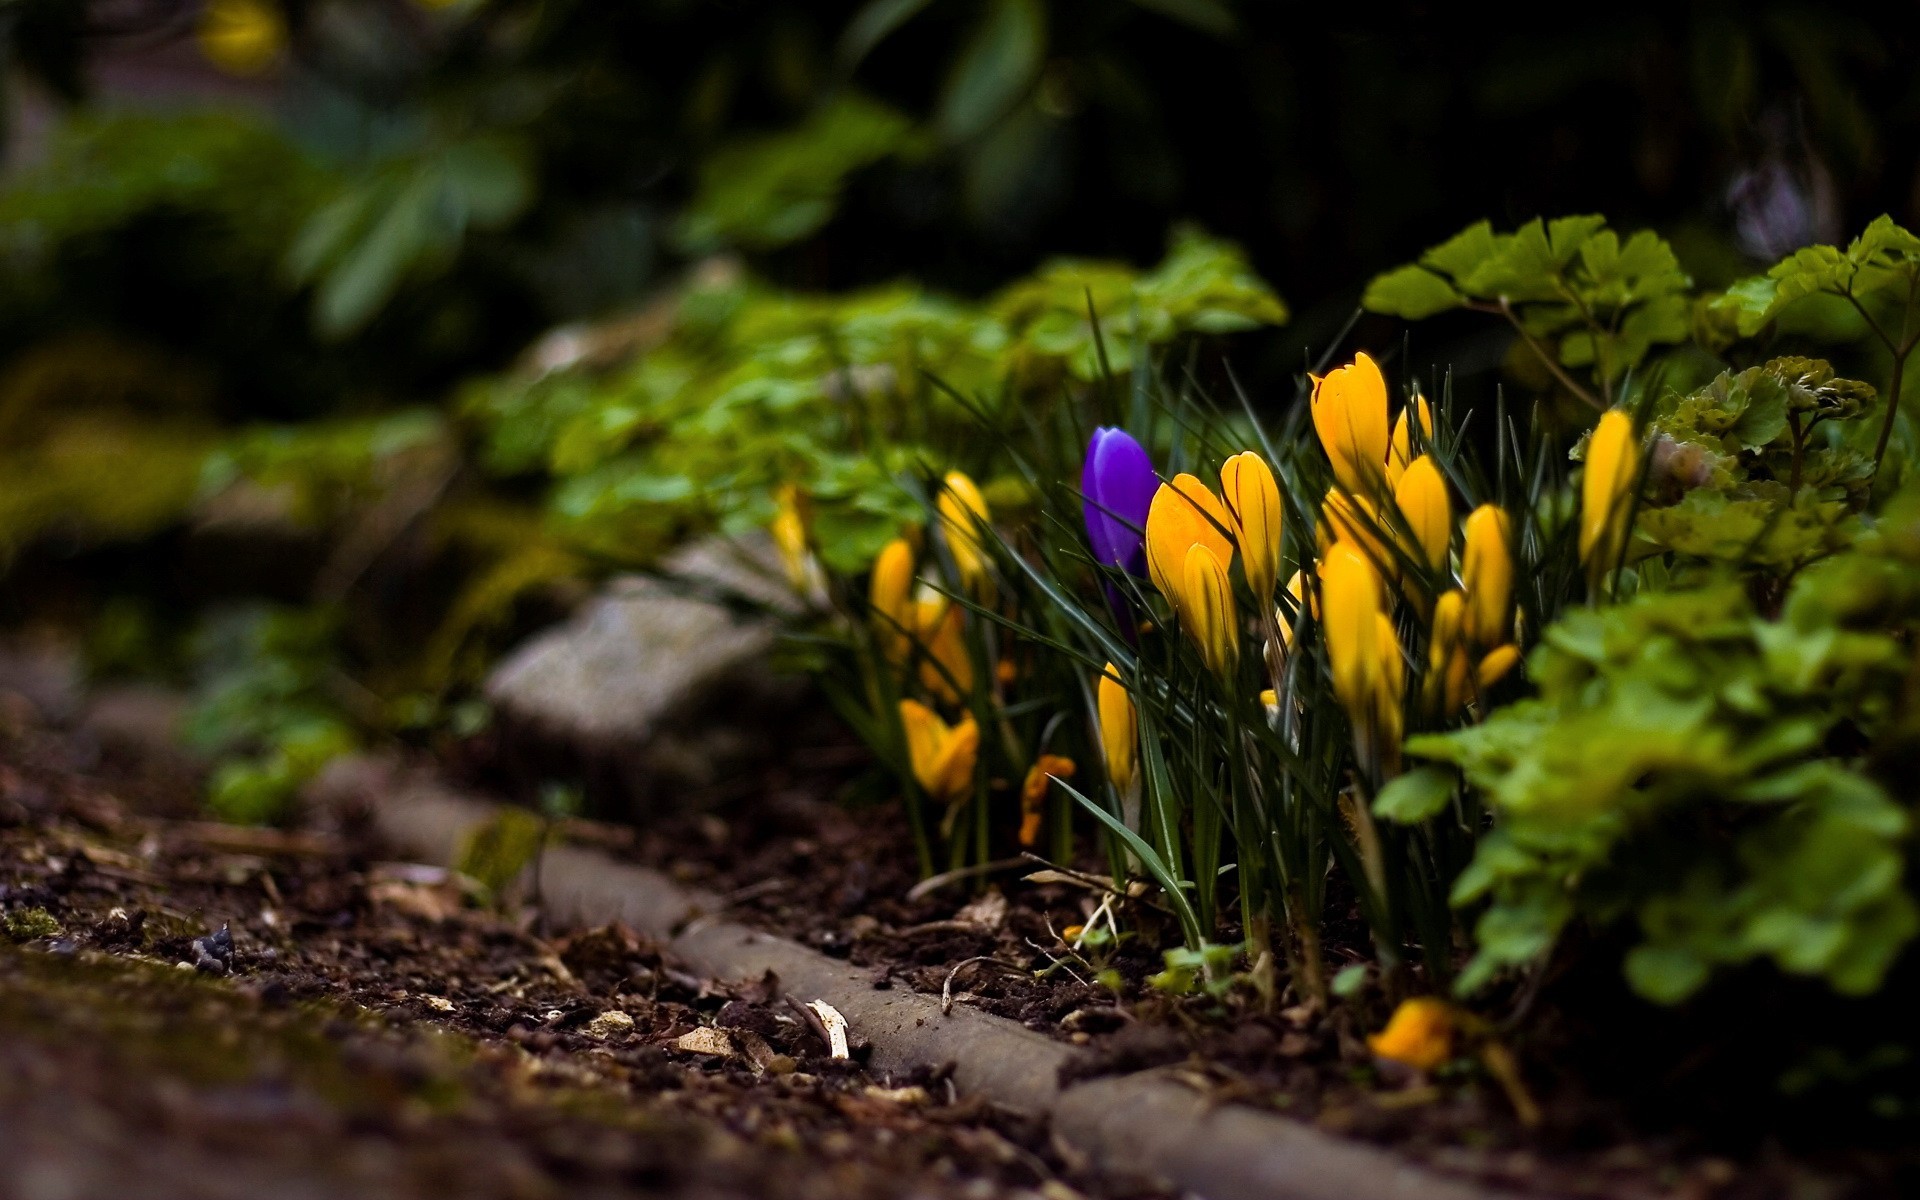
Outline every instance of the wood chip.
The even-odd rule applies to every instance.
[[[812,1000],[807,1005],[820,1019],[828,1034],[831,1058],[844,1060],[850,1057],[848,1042],[848,1026],[843,1014],[823,1000]]]
[[[731,1038],[723,1031],[710,1027],[699,1027],[677,1038],[672,1044],[675,1049],[689,1053],[722,1056],[737,1056],[738,1051]]]

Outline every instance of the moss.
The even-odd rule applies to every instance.
[[[62,932],[61,926],[44,908],[33,907],[8,913],[4,917],[5,931],[15,941],[23,942],[37,939],[56,937]]]

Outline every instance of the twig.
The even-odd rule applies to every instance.
[[[1007,972],[1025,975],[1029,973],[1027,968],[1008,963],[990,956],[980,956],[966,959],[954,965],[947,975],[942,987],[942,1016],[950,1015],[953,1002],[952,987],[954,980],[963,969],[976,964],[992,964]]]
[[[1607,405],[1589,389],[1571,377],[1538,340],[1522,325],[1508,300],[1503,296],[1497,303],[1471,302],[1465,306],[1472,310],[1500,315],[1506,318],[1524,342],[1562,385],[1597,411],[1605,412]]]
[[[1025,856],[975,864],[931,876],[914,885],[906,894],[907,901],[917,901],[953,883],[977,876],[995,873],[1023,865]]]

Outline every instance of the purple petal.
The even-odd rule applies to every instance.
[[[1104,427],[1096,430],[1089,444],[1082,479],[1086,527],[1097,561],[1138,573],[1144,569],[1143,526],[1159,481],[1146,450],[1124,430]]]

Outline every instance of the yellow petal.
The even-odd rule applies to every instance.
[[[986,581],[987,559],[983,541],[985,525],[991,520],[988,506],[974,482],[962,472],[951,472],[945,478],[936,506],[940,526],[962,582],[969,590],[976,590]]]
[[[1580,556],[1594,575],[1613,569],[1624,546],[1633,483],[1639,468],[1639,447],[1630,415],[1618,409],[1604,413],[1588,442],[1583,480],[1580,534]]]
[[[1416,997],[1402,1002],[1391,1016],[1384,1030],[1368,1037],[1368,1046],[1376,1056],[1423,1071],[1433,1070],[1452,1057],[1456,1023],[1450,1006],[1435,997]]]
[[[1286,589],[1293,601],[1293,613],[1300,613],[1302,605],[1309,602],[1303,595],[1306,582],[1303,572],[1296,570],[1289,578]],[[1294,639],[1293,621],[1289,617],[1288,610],[1283,606],[1275,605],[1275,619],[1281,633],[1284,645],[1290,650]],[[1317,597],[1314,603],[1317,616]]]
[[[1444,593],[1436,600],[1431,623],[1426,674],[1423,684],[1423,700],[1429,712],[1443,719],[1455,714],[1464,702],[1466,657],[1463,649],[1466,597],[1458,588]]]
[[[1238,623],[1228,576],[1220,558],[1206,546],[1197,544],[1189,548],[1185,565],[1181,614],[1189,637],[1194,641],[1209,669],[1223,678],[1231,674],[1238,660]]]
[[[1493,504],[1484,504],[1475,509],[1465,522],[1462,561],[1462,578],[1467,598],[1465,632],[1468,643],[1481,648],[1499,645],[1509,640],[1513,567],[1509,537],[1509,522],[1505,511]]]
[[[1222,467],[1221,476],[1223,501],[1232,519],[1231,526],[1240,550],[1247,581],[1258,602],[1265,603],[1274,593],[1280,564],[1283,520],[1280,492],[1271,468],[1261,457],[1250,451],[1231,456]]]
[[[1187,551],[1197,544],[1211,550],[1224,567],[1231,564],[1232,545],[1224,531],[1231,528],[1231,518],[1217,496],[1192,474],[1182,473],[1156,491],[1146,522],[1145,533],[1149,573],[1156,587],[1179,609]]]
[[[1387,745],[1398,746],[1404,726],[1405,662],[1395,628],[1386,613],[1377,613],[1371,650],[1374,659],[1370,669],[1374,728]]]
[[[903,661],[911,634],[917,627],[912,595],[914,576],[913,552],[905,540],[896,538],[885,546],[876,560],[869,580],[869,603],[876,636],[886,657],[897,666]]]
[[[1097,704],[1099,732],[1108,776],[1118,790],[1125,792],[1134,778],[1137,762],[1137,731],[1134,706],[1129,694],[1119,681],[1117,669],[1109,662],[1097,683]]]
[[[912,770],[921,787],[930,794],[938,794],[940,781],[938,766],[950,737],[950,730],[937,714],[918,701],[904,700],[899,703],[899,711]]]
[[[1421,455],[1406,468],[1395,491],[1395,500],[1414,544],[1405,548],[1410,556],[1423,560],[1432,571],[1442,572],[1446,569],[1452,522],[1450,502],[1445,482],[1431,455]]]
[[[1380,612],[1381,582],[1369,559],[1350,542],[1342,541],[1330,549],[1320,568],[1323,631],[1336,695],[1353,720],[1363,723],[1369,716],[1370,673],[1374,664],[1373,644]]]
[[[1484,691],[1494,686],[1517,664],[1520,658],[1519,648],[1511,643],[1496,648],[1481,659],[1476,674],[1476,685],[1479,690]]]
[[[937,786],[928,790],[949,804],[970,792],[978,755],[979,729],[975,719],[970,716],[951,729],[931,770]]]
[[[921,643],[927,657],[921,664],[920,678],[923,686],[947,705],[957,704],[962,695],[971,691],[974,683],[973,664],[965,638],[965,610],[942,600],[920,602],[922,621],[928,616],[927,610],[930,604],[937,613],[930,622],[922,625]]]
[[[1337,369],[1316,381],[1311,402],[1314,427],[1339,483],[1348,491],[1361,496],[1379,495],[1384,479],[1384,465],[1388,452],[1387,396],[1385,380],[1376,363],[1362,352],[1352,364]]]
[[[1409,414],[1417,411],[1424,439],[1422,445],[1431,439],[1433,428],[1431,410],[1425,398],[1416,391],[1412,404],[1403,407],[1394,425],[1387,465],[1387,482],[1390,487],[1396,487],[1400,478],[1415,456],[1415,449],[1409,426]]]
[[[1330,489],[1323,502],[1320,525],[1316,532],[1316,540],[1323,555],[1336,542],[1349,541],[1371,556],[1377,570],[1394,571],[1394,560],[1384,536],[1385,532],[1374,503],[1365,497],[1345,494],[1336,489]]]

